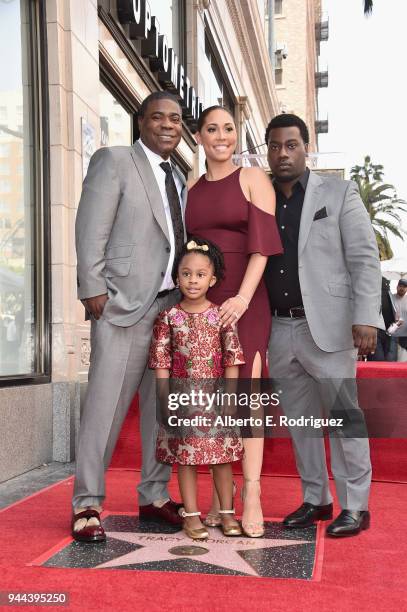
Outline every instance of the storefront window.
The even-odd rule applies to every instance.
[[[100,83],[100,127],[101,131],[100,138],[100,146],[131,145],[133,141],[133,128],[132,124],[133,118],[120,103],[104,85],[103,83]]]
[[[33,26],[36,3],[28,0],[0,1],[0,57],[4,58],[0,63],[0,377],[43,373],[44,366],[41,349],[42,327],[39,312],[43,312],[43,305],[36,279],[41,276],[41,263],[34,259],[42,254],[36,240],[38,212],[42,204],[39,194],[38,177],[38,140],[34,132],[34,124],[38,125],[38,117],[34,118],[34,109],[38,110],[36,62],[33,47],[35,37]]]

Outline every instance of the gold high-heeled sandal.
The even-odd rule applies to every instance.
[[[239,524],[226,526],[221,522],[220,526],[224,536],[238,536],[242,535],[242,530]],[[235,510],[233,509],[231,510],[219,510],[219,514],[222,515],[231,514],[235,514]]]
[[[254,522],[243,524],[243,515],[241,521],[243,533],[248,537],[255,538],[262,537],[265,532],[265,527],[263,521]],[[256,480],[244,479],[244,485],[241,492],[241,498],[244,505],[246,494],[247,483],[258,483],[258,495],[260,500],[261,491],[260,486],[260,479]]]
[[[188,527],[184,520],[183,529],[185,532],[191,539],[196,540],[203,540],[208,538],[209,534],[205,527],[196,528],[192,528]],[[181,517],[183,518],[195,516],[200,516],[202,512],[197,512],[187,513],[184,508],[180,513]]]
[[[205,519],[203,521],[204,525],[208,527],[213,527],[213,528],[222,526],[221,525],[221,517],[219,511],[217,512],[208,512]],[[232,501],[232,505],[234,505],[234,500],[236,495],[237,489],[236,483],[233,481]]]

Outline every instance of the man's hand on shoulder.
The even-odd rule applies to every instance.
[[[353,325],[352,328],[353,339],[354,343],[354,347],[358,349],[358,355],[366,355],[370,353],[372,354],[376,351],[377,335],[377,329],[374,327],[366,325]]]
[[[92,315],[97,321],[102,314],[106,303],[109,298],[107,294],[101,294],[103,295],[96,296],[89,298],[83,300],[83,303],[88,313]]]

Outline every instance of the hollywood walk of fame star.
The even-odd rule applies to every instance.
[[[107,532],[107,537],[141,546],[138,549],[96,566],[95,569],[108,568],[117,568],[121,566],[164,561],[173,561],[178,558],[191,558],[190,553],[194,555],[194,562],[210,564],[247,575],[259,576],[258,572],[239,554],[248,551],[258,551],[260,556],[262,550],[266,551],[271,548],[282,547],[304,544],[310,544],[309,540],[260,538],[224,537],[217,529],[209,528],[209,538],[205,541],[194,541],[188,537],[181,531],[173,534],[157,533]]]

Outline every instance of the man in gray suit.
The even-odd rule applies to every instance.
[[[304,501],[300,508],[285,518],[283,523],[286,528],[308,527],[318,519],[332,519],[332,497],[330,493],[323,436],[320,429],[314,429],[312,417],[327,416],[344,419],[344,426],[330,430],[331,462],[341,513],[328,527],[327,533],[332,536],[352,535],[369,526],[368,498],[371,480],[371,467],[368,441],[362,412],[358,406],[356,383],[356,354],[364,355],[375,351],[377,330],[381,325],[381,277],[377,245],[368,214],[361,200],[355,183],[331,177],[323,178],[305,168],[309,138],[306,124],[296,115],[283,114],[271,119],[266,132],[269,165],[273,174],[277,201],[276,214],[285,253],[269,259],[265,275],[273,318],[269,352],[270,375],[280,391],[280,404],[286,416],[293,419],[290,429],[293,441],[298,469],[301,477]],[[309,417],[306,429],[300,417]]]
[[[91,320],[91,361],[87,391],[82,412],[76,461],[76,475],[73,499],[72,535],[76,540],[90,542],[106,540],[99,516],[105,494],[105,470],[108,466],[124,419],[133,396],[139,389],[141,414],[142,468],[138,493],[141,519],[164,520],[177,524],[183,522],[178,513],[180,505],[170,500],[167,487],[171,467],[155,462],[156,421],[154,373],[146,367],[154,320],[159,312],[175,303],[178,297],[171,276],[173,262],[185,239],[183,216],[186,194],[184,178],[168,160],[180,141],[182,128],[182,112],[177,99],[166,92],[155,92],[144,100],[139,113],[140,139],[132,146],[118,146],[99,149],[92,157],[84,184],[76,221],[78,296],[82,301]]]

